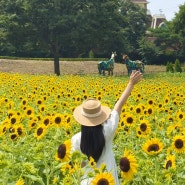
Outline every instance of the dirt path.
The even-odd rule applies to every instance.
[[[23,60],[0,59],[0,72],[18,73],[25,74],[54,74],[54,63],[53,61]],[[60,70],[61,74],[98,74],[98,70],[97,67],[98,61],[60,61]],[[114,71],[114,75],[127,75],[127,72],[125,64],[121,64],[115,63]],[[154,66],[146,65],[145,68],[145,73],[156,73],[165,71],[165,66]]]

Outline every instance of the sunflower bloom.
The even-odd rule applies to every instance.
[[[64,124],[62,124],[64,121],[64,116],[61,114],[58,113],[56,114],[52,117],[53,125],[56,127],[60,127]]]
[[[45,125],[42,124],[38,126],[35,130],[34,137],[38,139],[36,140],[39,140],[43,138],[46,134],[46,132],[47,130]]]
[[[146,142],[142,147],[143,151],[149,155],[155,155],[161,152],[163,148],[164,147],[162,142],[157,138],[153,138],[146,141]]]
[[[96,164],[95,160],[91,157],[90,156],[89,161],[90,166],[93,166],[91,167],[96,168]]]
[[[148,120],[141,120],[140,123],[139,127],[136,129],[137,133],[137,134],[139,137],[143,137],[148,136],[151,132],[151,127]]]
[[[115,185],[115,183],[114,178],[112,174],[107,172],[103,172],[105,173],[100,173],[95,176],[91,183],[93,185],[104,185],[102,184],[111,185]]]
[[[124,118],[123,116],[123,121],[125,125],[130,126],[134,126],[135,122],[135,117],[131,114],[127,114],[127,116],[126,114]]]
[[[71,149],[72,145],[70,140],[68,140],[66,141],[58,147],[58,149],[57,153],[55,157],[55,159],[60,161],[63,162],[69,161],[71,154]]]
[[[181,110],[179,110],[176,115],[177,116],[177,120],[184,120],[185,118],[185,113]]]
[[[119,163],[121,172],[121,177],[125,179],[127,181],[128,181],[132,180],[134,176],[137,172],[137,170],[138,166],[137,161],[134,155],[129,151],[125,151],[124,154],[125,155],[121,158]]]
[[[184,153],[185,149],[185,136],[177,135],[174,137],[173,138],[172,147],[176,153]]]
[[[24,185],[24,181],[21,177],[16,183],[15,185]]]
[[[174,170],[176,167],[175,160],[175,156],[171,155],[169,155],[169,157],[168,155],[165,163],[164,166],[165,169],[173,168]]]

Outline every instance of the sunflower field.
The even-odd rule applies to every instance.
[[[114,181],[110,173],[106,171],[106,166],[102,165],[98,170],[93,159],[84,165],[81,164],[88,159],[79,152],[70,153],[71,145],[70,139],[73,135],[80,131],[80,125],[76,123],[73,117],[73,111],[75,107],[81,104],[83,100],[89,97],[94,97],[100,100],[103,104],[112,108],[126,86],[129,80],[127,76],[109,77],[94,75],[65,75],[61,76],[49,75],[33,75],[4,73],[0,73],[1,84],[0,85],[0,185],[75,185],[79,185],[84,175],[85,171],[89,170],[88,176],[93,179],[92,185],[113,185]],[[113,149],[115,154],[120,184],[147,185],[160,185],[164,184],[171,185],[179,185],[184,184],[185,178],[185,79],[185,73],[163,73],[161,74],[144,76],[143,80],[136,85],[125,105],[123,106],[118,128],[115,134]]]

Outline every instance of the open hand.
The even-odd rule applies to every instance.
[[[133,85],[137,84],[138,82],[142,80],[143,74],[139,71],[132,71],[131,76],[130,74],[130,79],[129,83]]]

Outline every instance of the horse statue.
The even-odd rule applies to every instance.
[[[112,52],[111,58],[107,61],[100,61],[98,64],[98,68],[99,74],[101,74],[105,75],[105,71],[108,71],[108,75],[111,75],[112,77],[113,73],[114,65],[115,61],[115,57],[117,56],[116,52]]]
[[[144,63],[143,62],[139,60],[133,61],[129,59],[128,55],[123,55],[123,59],[125,62],[127,68],[128,74],[129,76],[132,72],[132,70],[140,70],[141,73],[144,73]]]

